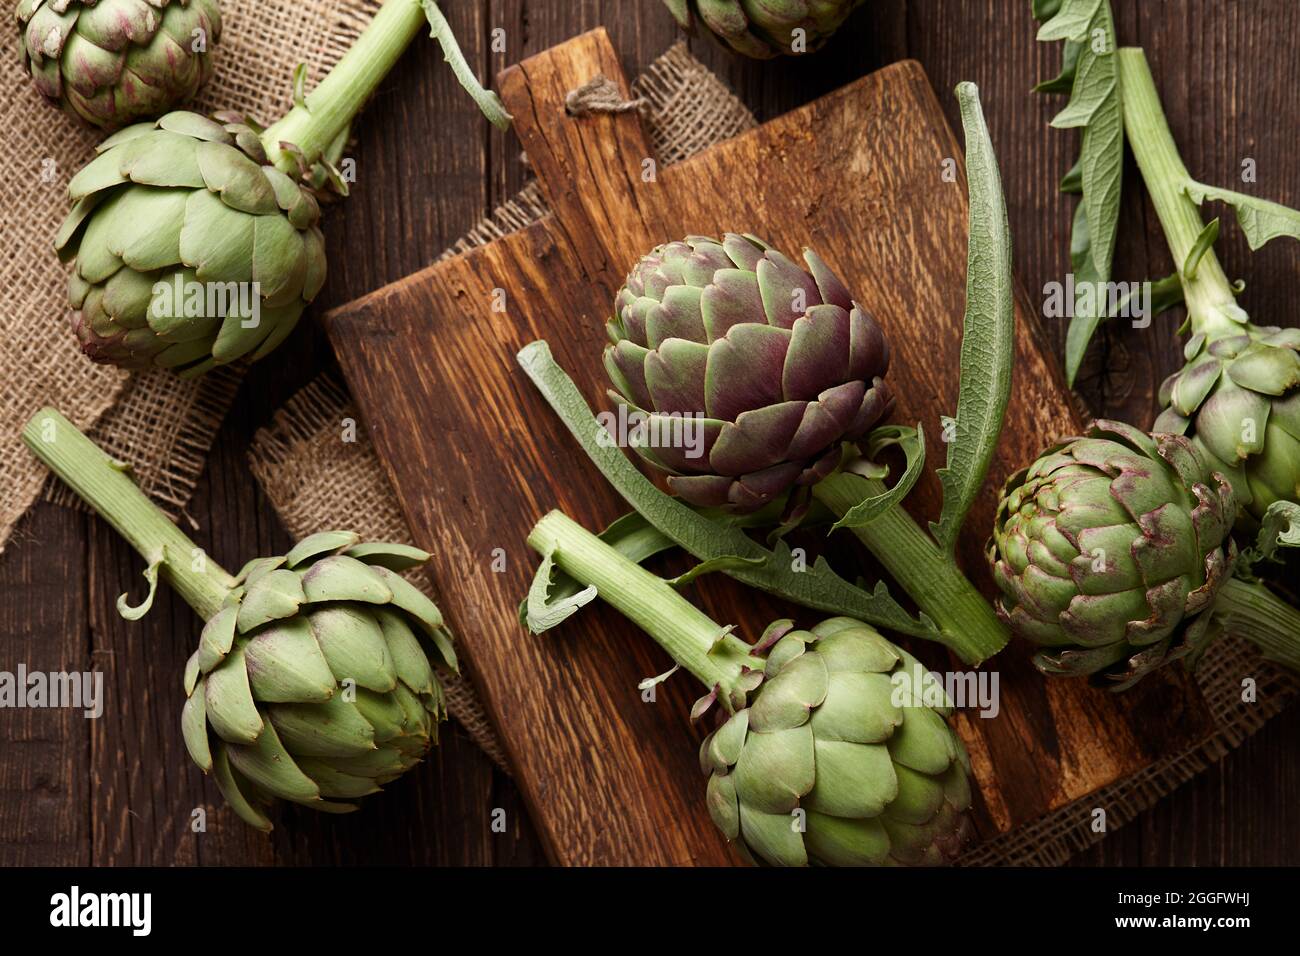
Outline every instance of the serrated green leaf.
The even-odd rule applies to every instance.
[[[1063,48],[1063,55],[1061,72],[1053,79],[1040,82],[1033,88],[1033,92],[1044,93],[1067,93],[1071,91],[1077,73],[1078,61],[1083,45],[1073,41],[1066,41]]]
[[[526,603],[526,625],[532,633],[539,634],[556,626],[597,597],[596,586],[588,586],[577,593],[557,599],[548,596],[549,584],[554,566],[554,552],[549,550],[542,554],[542,561],[530,587]]]
[[[1205,185],[1189,179],[1183,190],[1198,206],[1208,199],[1224,202],[1232,206],[1238,222],[1253,252],[1275,238],[1286,237],[1300,240],[1300,211],[1276,203],[1237,192]]]
[[[1083,127],[1079,160],[1061,182],[1061,191],[1082,193],[1071,234],[1071,259],[1077,290],[1090,283],[1094,289],[1110,281],[1119,215],[1122,184],[1124,140],[1122,99],[1116,60],[1117,43],[1108,0],[1062,0],[1052,18],[1039,30],[1039,40],[1063,39],[1079,45],[1069,105],[1051,123],[1058,128]],[[1073,385],[1087,348],[1104,315],[1104,307],[1094,295],[1089,300],[1077,301],[1067,334],[1065,363],[1068,382]]]
[[[1087,39],[1090,26],[1096,14],[1096,9],[1105,3],[1105,0],[1064,0],[1057,5],[1056,13],[1040,27],[1037,37],[1038,41],[1071,40],[1081,43]],[[1049,9],[1051,5],[1043,5]]]
[[[960,362],[960,381],[954,436],[948,447],[947,465],[937,472],[943,486],[943,504],[939,521],[931,524],[931,531],[944,551],[954,554],[959,530],[984,481],[997,443],[1010,394],[1014,346],[1014,292],[1010,233],[997,163],[974,83],[962,83],[956,88],[966,137],[966,164],[969,187],[969,225],[966,303]]]
[[[872,431],[868,441],[868,454],[873,459],[883,447],[896,446],[903,450],[906,461],[905,473],[894,486],[881,494],[866,497],[847,511],[830,529],[864,527],[887,510],[899,504],[911,490],[924,470],[925,455],[924,432],[919,421],[915,429],[899,426],[883,426]]]

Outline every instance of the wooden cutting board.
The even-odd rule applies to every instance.
[[[600,356],[613,295],[638,257],[660,242],[696,233],[755,232],[789,255],[813,246],[880,322],[893,345],[890,379],[899,398],[895,422],[925,424],[931,465],[944,461],[940,417],[954,412],[964,299],[967,202],[961,150],[918,63],[899,62],[678,165],[646,174],[652,154],[636,113],[570,118],[563,107],[566,93],[601,73],[627,91],[627,82],[604,31],[588,33],[505,71],[497,83],[553,214],[530,227],[414,275],[327,315],[329,333],[417,542],[432,552],[434,573],[469,669],[504,742],[536,825],[554,862],[568,864],[719,864],[735,860],[708,818],[696,750],[707,728],[690,723],[687,710],[700,691],[684,674],[659,687],[655,701],[644,701],[636,683],[669,667],[665,653],[611,609],[593,604],[545,636],[527,634],[515,616],[538,561],[524,540],[537,518],[557,506],[596,531],[627,510],[587,460],[515,363],[516,351],[543,337],[595,409],[609,408]],[[977,831],[984,840],[1069,803],[1209,734],[1212,722],[1191,681],[1171,671],[1118,698],[1075,681],[1042,679],[1029,664],[1027,647],[1015,643],[988,665],[1000,679],[1000,713],[990,720],[963,713],[958,726],[972,754],[978,784]],[[1052,440],[1080,427],[1060,377],[1021,294],[1014,389],[1003,439],[986,488],[968,522],[961,555],[976,579],[989,591],[982,549],[1002,478]],[[767,621],[793,609],[714,575],[687,593],[713,616],[754,640]],[[938,516],[938,483],[930,470],[907,504],[922,519]],[[817,615],[793,608],[806,624]]]

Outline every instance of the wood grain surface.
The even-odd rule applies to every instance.
[[[592,529],[603,528],[628,508],[611,494],[519,370],[514,354],[528,341],[544,337],[595,407],[609,408],[601,356],[604,319],[629,267],[654,245],[681,235],[753,231],[785,251],[812,246],[880,322],[891,344],[895,421],[925,425],[931,462],[943,461],[942,416],[954,413],[965,289],[967,201],[960,151],[920,65],[910,60],[891,65],[673,167],[642,176],[649,150],[637,113],[575,118],[565,112],[566,93],[601,75],[630,90],[604,29],[582,35],[504,72],[499,88],[553,214],[532,227],[402,280],[327,315],[327,329],[418,544],[434,552],[433,574],[552,859],[567,864],[647,865],[718,861],[717,840],[704,817],[701,779],[684,714],[699,688],[674,688],[667,707],[647,704],[636,690],[639,679],[668,668],[662,656],[649,670],[627,652],[646,638],[614,613],[571,618],[555,635],[526,636],[515,615],[537,561],[524,542],[534,521],[555,506]],[[1173,672],[1120,698],[1076,681],[1045,682],[1028,664],[1029,647],[1017,643],[988,665],[1001,681],[996,720],[964,712],[961,723],[983,799],[976,825],[985,837],[1027,822],[1203,739],[1213,728],[1192,681]],[[968,567],[978,569],[1001,481],[1053,441],[1080,429],[1067,392],[1021,295],[1013,395],[989,480],[970,517],[961,550]],[[694,588],[717,619],[753,641],[770,619],[792,615],[811,624],[815,612],[761,603],[731,581],[717,580]],[[938,518],[941,497],[932,468],[907,502],[919,520]]]
[[[436,757],[345,819],[286,809],[269,839],[241,826],[186,757],[178,728],[181,669],[197,638],[198,623],[175,596],[162,590],[149,618],[129,625],[112,612],[110,599],[127,588],[138,593],[141,562],[96,519],[51,505],[36,508],[0,560],[0,668],[96,668],[104,672],[110,695],[105,717],[94,723],[61,711],[0,711],[0,864],[352,864],[357,863],[528,864],[544,858],[515,786],[451,726]],[[966,78],[979,83],[1003,174],[1019,274],[1035,303],[1044,283],[1065,273],[1072,199],[1058,195],[1055,182],[1074,160],[1078,137],[1046,127],[1064,100],[1031,95],[1032,84],[1058,70],[1059,49],[1034,42],[1035,25],[1020,0],[872,0],[818,56],[760,64],[732,57],[703,38],[690,46],[762,120],[780,115],[887,64],[912,56],[942,92]],[[356,126],[360,179],[348,201],[326,211],[330,274],[317,314],[421,269],[476,220],[523,185],[525,170],[515,136],[491,131],[455,86],[434,44],[416,42]],[[1300,110],[1300,11],[1290,0],[1170,0],[1160,3],[1114,0],[1120,40],[1146,47],[1187,165],[1204,179],[1230,184],[1247,157],[1257,160],[1259,194],[1300,205],[1300,166],[1293,147]],[[1293,707],[1228,757],[1077,859],[1082,864],[1278,865],[1300,860],[1300,710]],[[290,542],[244,464],[247,445],[277,407],[333,361],[322,332],[305,322],[285,347],[253,370],[223,428],[190,511],[196,541],[230,566],[254,554],[283,553]],[[450,0],[442,6],[479,73],[486,76],[591,28],[605,26],[628,73],[642,69],[677,36],[670,18],[656,0]],[[1094,412],[1145,422],[1154,416],[1158,383],[1178,365],[1175,330],[1180,317],[1164,316],[1146,330],[1108,329],[1086,367],[1079,391]],[[1251,256],[1237,229],[1228,227],[1221,248],[1228,273],[1249,280],[1245,303],[1256,320],[1296,325],[1297,246],[1276,243]],[[1167,273],[1172,265],[1129,162],[1117,264],[1119,279]],[[214,811],[206,834],[189,831],[190,811],[201,804]],[[1051,323],[1044,330],[1059,358],[1065,324]],[[506,52],[490,52],[491,29],[505,29]],[[958,124],[955,102],[940,101],[949,123]],[[491,830],[494,811],[504,812],[505,832]]]

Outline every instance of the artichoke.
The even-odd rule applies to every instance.
[[[71,114],[94,126],[110,130],[162,114],[191,98],[212,73],[211,51],[221,36],[221,15],[218,0],[19,0],[16,11],[21,56],[41,93]]]
[[[510,118],[494,95],[478,86],[434,0],[385,0],[360,38],[309,94],[296,93],[294,108],[266,129],[232,113],[217,113],[211,119],[181,110],[122,130],[99,146],[99,155],[69,183],[73,206],[55,241],[62,259],[75,259],[69,290],[73,327],[84,351],[94,360],[130,368],[165,367],[191,377],[245,356],[261,359],[287,337],[324,282],[327,267],[314,190],[327,186],[346,195],[347,185],[335,164],[346,145],[351,122],[422,26],[429,24],[460,79],[494,123],[507,124]],[[97,10],[142,6],[146,0],[101,0]]]
[[[604,361],[612,385],[611,399],[634,410],[653,435],[678,435],[682,416],[700,423],[702,442],[635,442],[638,453],[669,474],[670,488],[692,503],[744,512],[756,510],[796,485],[813,485],[839,466],[842,443],[861,438],[892,409],[893,396],[883,379],[891,355],[882,331],[871,316],[854,303],[847,289],[814,252],[805,250],[806,271],[755,237],[728,234],[722,242],[698,236],[656,247],[634,267],[617,296]]]
[[[221,116],[222,122],[182,110],[120,131],[100,144],[97,157],[71,180],[68,191],[75,204],[55,239],[61,258],[75,260],[69,284],[73,328],[84,352],[94,360],[131,368],[155,365],[194,375],[249,354],[257,360],[281,343],[325,282],[326,259],[317,200],[295,179],[270,164],[256,130],[231,116]]]
[[[133,621],[150,609],[160,575],[206,622],[197,648],[185,667],[181,731],[189,754],[209,774],[238,815],[253,826],[271,829],[265,806],[275,797],[329,812],[355,810],[355,799],[378,790],[418,762],[435,742],[445,707],[434,667],[458,668],[451,637],[435,604],[397,573],[428,560],[428,554],[400,543],[362,543],[354,532],[325,531],[302,540],[284,556],[254,559],[233,577],[212,561],[139,491],[120,462],[114,462],[53,408],[38,411],[22,430],[25,445],[114,527],[148,562],[149,595],[135,608],[119,597],[118,612]]]
[[[811,52],[822,46],[864,0],[665,0],[666,5],[683,29],[693,30],[696,20],[700,21],[722,42],[736,52],[755,58],[770,58],[778,55]]]
[[[274,797],[332,812],[353,811],[355,799],[374,792],[419,762],[434,742],[444,713],[441,689],[429,659],[455,670],[456,660],[450,636],[434,603],[396,572],[424,562],[429,555],[405,545],[363,543],[351,532],[326,532],[307,537],[284,556],[252,560],[238,576],[227,603],[207,623],[185,673],[186,702],[181,718],[187,750],[204,772],[212,774],[226,799],[244,821],[267,830],[272,826],[260,807]]]
[[[1189,364],[1163,382],[1159,398],[1166,407],[1154,424],[1154,431],[1187,435],[1200,454],[1232,483],[1243,510],[1243,522],[1254,526],[1275,501],[1300,501],[1300,329],[1261,328],[1245,321],[1226,326],[1215,325],[1216,336],[1200,331],[1189,339],[1185,351]]]
[[[952,708],[926,702],[947,699],[940,685],[914,658],[859,621],[841,617],[824,621],[808,631],[794,630],[791,620],[772,623],[755,651],[770,647],[763,669],[765,679],[748,707],[736,711],[702,743],[701,764],[708,775],[708,806],[715,824],[746,854],[773,865],[943,864],[954,859],[969,833],[970,765],[964,746],[945,720]]]
[[[713,821],[747,860],[775,865],[942,864],[958,853],[969,829],[970,763],[961,741],[945,721],[952,711],[942,686],[914,659],[860,620],[835,616],[804,632],[787,619],[770,624],[757,644],[751,646],[686,601],[675,589],[557,510],[537,522],[527,541],[544,559],[526,603],[524,620],[535,633],[556,625],[597,595],[644,628],[684,668],[709,689],[691,711],[697,719],[716,703],[728,712],[722,724],[703,741],[699,758],[707,776],[706,804]],[[582,590],[564,589],[548,604],[552,572],[557,568]],[[643,682],[642,690],[666,678],[669,674]]]
[[[1234,564],[1237,552],[1229,535],[1237,510],[1232,486],[1220,472],[1211,471],[1188,439],[1174,435],[1149,435],[1121,422],[1098,420],[1084,436],[1051,448],[1030,466],[1011,476],[1003,489],[987,554],[1002,595],[998,611],[1016,633],[1042,647],[1034,662],[1044,673],[1091,676],[1121,690],[1162,664],[1198,651],[1210,637],[1211,609]]]

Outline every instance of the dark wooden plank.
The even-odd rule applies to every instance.
[[[91,861],[89,840],[92,823],[87,804],[90,789],[84,771],[95,727],[103,718],[87,719],[81,710],[63,708],[23,709],[0,709],[0,866],[85,864]],[[90,650],[84,595],[88,578],[84,550],[85,516],[42,503],[20,523],[0,565],[0,669],[15,679],[21,666],[29,673],[102,671],[104,662]],[[114,706],[107,680],[101,696],[106,713]]]

